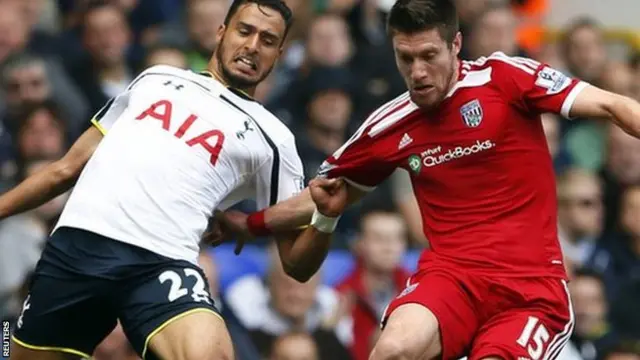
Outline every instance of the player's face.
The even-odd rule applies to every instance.
[[[457,57],[459,53],[461,44],[461,35],[458,33],[450,47],[444,40],[437,29],[432,29],[410,34],[397,32],[393,35],[393,43],[397,66],[409,90],[412,101],[417,105],[426,109],[430,109],[438,105],[444,98],[455,82],[457,71]]]
[[[242,89],[255,87],[266,78],[273,68],[277,59],[282,51],[281,45],[285,33],[286,25],[284,20],[278,12],[268,7],[260,7],[252,2],[240,7],[227,26],[221,26],[218,32],[218,45],[215,56],[217,57],[220,72],[230,86]]]

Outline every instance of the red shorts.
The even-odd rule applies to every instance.
[[[404,291],[390,303],[383,317],[383,326],[390,314],[401,305],[409,303],[418,303],[429,309],[438,319],[442,344],[442,359],[457,359],[466,355],[471,360],[478,360],[492,355],[504,359],[527,360],[554,360],[568,341],[573,329],[574,321],[566,281],[556,278],[507,278],[485,277],[466,273],[462,270],[429,270],[419,271],[410,278]]]

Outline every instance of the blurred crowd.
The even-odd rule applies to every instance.
[[[63,155],[73,141],[90,125],[89,119],[112,97],[121,92],[140,71],[156,63],[203,71],[216,45],[216,31],[224,19],[230,0],[0,0],[0,191],[4,191]],[[330,282],[325,278],[326,268],[305,285],[285,276],[273,246],[266,238],[252,249],[264,258],[254,271],[231,274],[242,260],[226,261],[221,250],[203,249],[200,259],[235,342],[238,360],[365,360],[379,332],[378,322],[388,302],[401,291],[411,270],[406,257],[428,246],[407,172],[401,169],[342,217],[335,237]],[[557,174],[559,233],[568,271],[576,324],[571,341],[561,358],[580,360],[640,360],[640,142],[603,119],[564,119],[545,114],[542,120]],[[349,138],[370,111],[406,90],[395,70],[394,56],[383,23],[393,0],[286,0],[294,12],[295,22],[284,47],[283,56],[255,96],[295,132],[307,179],[312,179],[321,162]],[[457,0],[463,35],[463,58],[472,59],[499,51],[512,55],[532,57],[610,91],[640,99],[640,54],[630,46],[615,52],[597,19],[583,18],[567,19],[566,27],[552,36],[543,28],[547,0]],[[40,251],[65,202],[65,194],[37,209],[0,222],[0,317],[15,320]],[[119,326],[99,347],[95,359],[137,359]],[[238,206],[251,211],[251,202]]]

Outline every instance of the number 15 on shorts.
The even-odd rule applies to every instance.
[[[539,322],[538,318],[530,315],[525,326],[517,341],[518,344],[527,350],[529,355],[532,360],[538,360],[543,355],[545,347],[550,338],[550,334],[543,324]]]

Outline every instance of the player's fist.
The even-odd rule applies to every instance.
[[[309,188],[311,196],[316,205],[317,210],[322,214],[328,217],[339,217],[348,205],[348,193],[346,183],[341,179],[315,178],[309,182]]]

